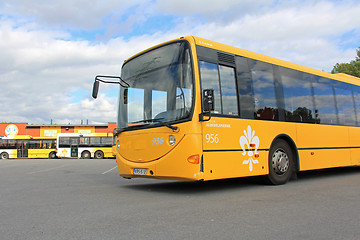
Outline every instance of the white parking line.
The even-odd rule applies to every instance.
[[[64,167],[64,165],[56,167],[55,167],[41,170],[27,173],[30,174],[32,174],[44,172],[50,171],[56,169],[58,169]]]
[[[118,167],[116,166],[112,168],[111,169],[104,172],[101,174],[105,174],[115,169],[116,168]]]

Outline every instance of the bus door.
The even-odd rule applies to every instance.
[[[78,153],[79,139],[78,137],[74,137],[70,138],[70,145],[71,157],[78,157]]]
[[[29,142],[25,140],[18,140],[17,143],[17,157],[20,158],[27,158],[28,156],[28,148]]]

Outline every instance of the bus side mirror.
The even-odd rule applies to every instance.
[[[203,92],[203,108],[204,112],[210,112],[214,110],[214,89],[204,89]]]
[[[214,89],[204,89],[203,92],[203,113],[200,114],[200,121],[209,121],[211,118],[211,111],[215,110],[214,109]],[[209,114],[209,115],[207,119],[204,118],[204,114]]]
[[[92,96],[95,100],[96,99],[98,95],[99,85],[99,81],[97,81],[95,80],[93,85],[93,89]]]

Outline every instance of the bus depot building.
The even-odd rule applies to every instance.
[[[104,136],[112,136],[113,131],[116,127],[116,123],[100,124],[63,124],[65,125],[57,124],[52,124],[48,125],[40,124],[42,125],[23,123],[0,123],[0,136],[7,137],[13,137],[17,136],[26,135],[33,137],[56,138],[58,133],[78,133],[83,135]]]

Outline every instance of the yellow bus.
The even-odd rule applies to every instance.
[[[93,97],[96,98],[100,82],[120,84],[116,138],[116,155],[119,174],[125,178],[143,177],[148,178],[184,180],[209,180],[264,175],[270,184],[284,184],[298,171],[360,165],[360,79],[342,74],[332,74],[193,36],[189,36],[166,42],[146,50],[126,60],[122,66],[121,77],[113,76],[96,76],[93,89]]]
[[[56,158],[56,138],[34,137],[27,136],[20,136],[0,138],[0,159],[19,158],[48,158],[52,159]]]
[[[85,159],[93,158],[97,159],[108,158],[113,158],[114,156],[112,150],[113,137],[104,135],[105,136],[100,136],[84,135],[77,133],[57,133],[57,151],[56,155],[60,158],[87,158]]]

